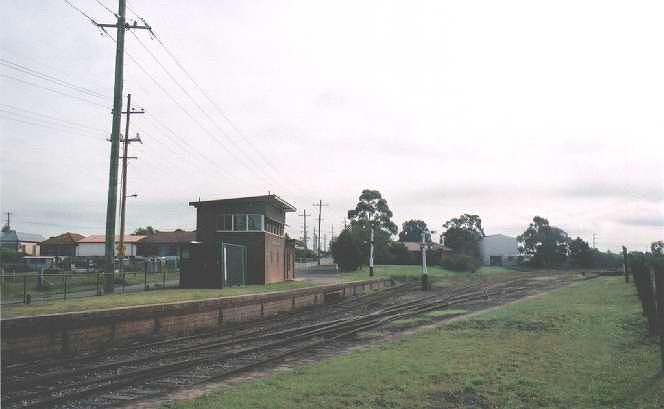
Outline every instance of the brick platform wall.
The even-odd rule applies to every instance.
[[[299,289],[280,292],[213,299],[131,307],[103,310],[6,319],[1,321],[2,341],[2,357],[7,363],[48,356],[96,351],[138,340],[149,340],[187,334],[217,328],[225,322],[247,321],[274,314],[299,309],[311,305],[337,301],[341,298],[394,286],[392,279],[376,279],[367,281]]]

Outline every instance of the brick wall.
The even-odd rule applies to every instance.
[[[340,298],[392,286],[394,282],[389,279],[377,279],[361,282],[331,285],[271,293],[143,306],[118,308],[114,309],[7,319],[1,321],[2,345],[2,358],[8,363],[47,356],[100,350],[134,341],[181,335],[217,328],[227,322],[247,321],[278,313],[302,308],[310,305],[336,301]]]

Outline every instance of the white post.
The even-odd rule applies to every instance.
[[[422,240],[421,248],[422,258],[422,274],[426,274],[428,273],[427,269],[426,260],[426,235],[425,231],[422,231],[422,236],[421,234]]]
[[[374,272],[374,256],[373,258],[374,250],[374,231],[373,226],[374,225],[370,224],[371,231],[370,236],[370,253],[369,262],[370,276],[373,276]]]

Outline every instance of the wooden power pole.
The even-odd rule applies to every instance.
[[[322,200],[319,200],[319,203],[314,203],[313,206],[318,206],[319,209],[318,222],[317,255],[317,264],[320,265],[320,261],[321,237],[321,231],[322,211],[322,207],[330,205],[328,204],[323,204]]]

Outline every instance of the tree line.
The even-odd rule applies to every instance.
[[[386,200],[378,190],[365,189],[361,193],[355,207],[348,212],[349,224],[331,244],[332,256],[342,271],[353,271],[368,263],[370,248],[370,231],[374,228],[374,258],[376,264],[420,264],[419,256],[408,251],[405,242],[422,242],[423,238],[426,245],[431,246],[433,239],[425,221],[415,219],[404,222],[400,232],[392,220],[393,214]],[[603,252],[591,247],[588,242],[579,237],[573,239],[561,228],[551,225],[546,218],[536,215],[524,232],[517,237],[518,248],[524,259],[524,263],[536,268],[618,268],[623,264],[622,256],[609,251]],[[483,228],[481,217],[475,214],[463,214],[442,223],[442,231],[438,238],[438,243],[451,251],[443,257],[433,252],[427,260],[429,264],[435,264],[458,271],[474,271],[479,267],[480,243],[486,235]],[[664,251],[664,242],[659,241],[652,244],[653,255]]]

